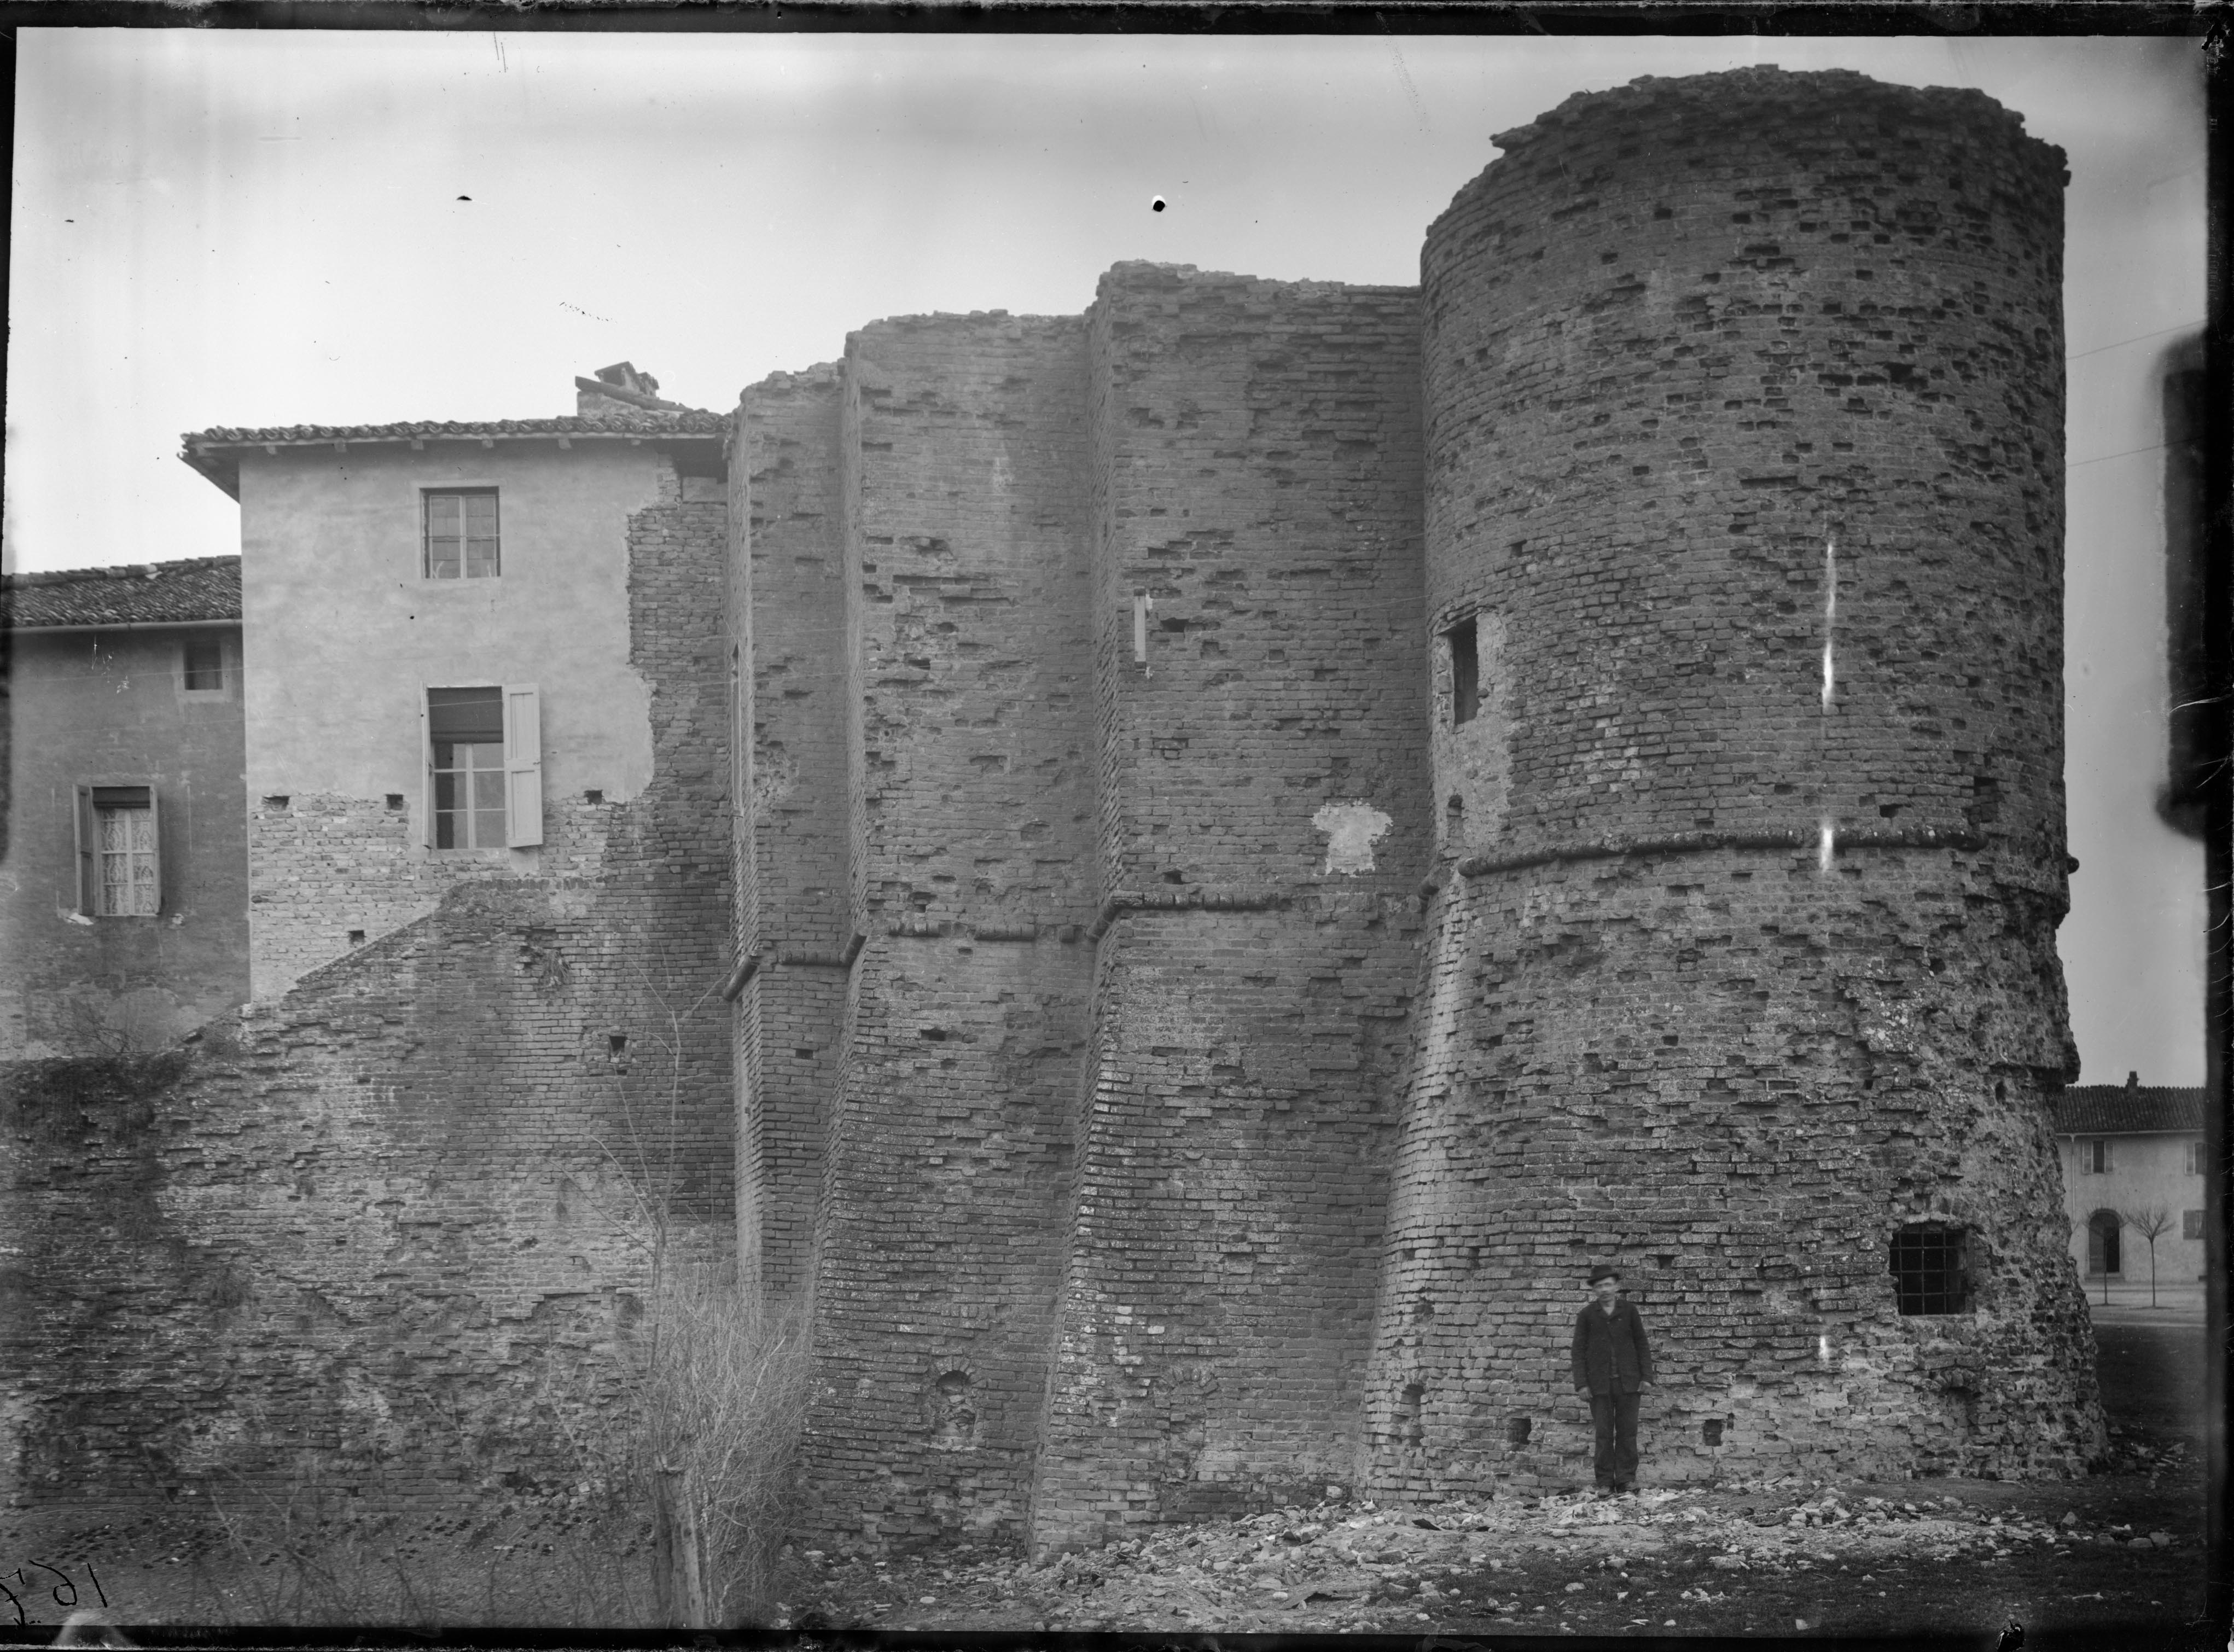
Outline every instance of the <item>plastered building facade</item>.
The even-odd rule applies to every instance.
[[[238,558],[207,559],[8,576],[0,584],[0,647],[4,647],[7,829],[0,865],[0,1061],[166,1048],[247,999],[247,916]]]
[[[232,1306],[239,1335],[308,1324],[330,1392],[398,1429],[446,1404],[481,1429],[411,1485],[467,1487],[485,1440],[532,1480],[534,1374],[626,1340],[643,1259],[595,1209],[654,1185],[610,1149],[644,1107],[650,1050],[685,1245],[811,1313],[817,1375],[801,1463],[808,1525],[872,1544],[970,1534],[1060,1546],[1343,1485],[1390,1496],[1559,1480],[1587,1459],[1587,1414],[1566,1388],[1566,1336],[1590,1263],[1620,1263],[1657,1339],[1646,1472],[2073,1473],[2101,1448],[2101,1425],[2048,1107],[2074,1068],[2053,936],[2067,898],[2061,779],[2061,157],[1981,95],[1759,69],[1578,97],[1521,130],[1428,232],[1420,288],[1364,288],[1119,264],[1082,317],[926,317],[864,327],[836,364],[764,381],[722,418],[674,408],[630,371],[586,382],[573,420],[202,434],[189,457],[243,500],[254,1012],[238,1049],[161,1092],[163,1211],[186,1255],[242,1232],[241,1165],[206,1145],[241,1094],[300,1126],[296,1221],[400,1259],[355,1294],[316,1243]],[[336,667],[296,622],[324,603],[369,612],[379,645]],[[244,1434],[220,1397],[174,1425],[181,1441]],[[301,681],[346,670],[307,719],[262,649]]]

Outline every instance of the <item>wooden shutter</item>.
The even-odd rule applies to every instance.
[[[422,806],[420,815],[422,846],[431,852],[437,845],[432,730],[428,689],[422,685],[418,696],[418,706],[421,730]]]
[[[506,843],[509,847],[539,846],[543,841],[542,797],[539,695],[537,686],[512,684],[504,689],[505,755],[506,780]]]
[[[77,883],[76,910],[79,914],[88,917],[95,915],[98,839],[93,812],[91,787],[83,785],[74,787],[74,815],[76,851]]]
[[[147,788],[147,800],[152,869],[154,883],[152,915],[160,915],[163,910],[162,862],[163,857],[163,840],[159,811],[160,804],[156,787],[151,783]]]

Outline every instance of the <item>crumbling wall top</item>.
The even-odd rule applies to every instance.
[[[1715,116],[1741,103],[1757,111],[1765,103],[1857,111],[1873,104],[1905,120],[1930,119],[1977,129],[2002,126],[2011,139],[2025,138],[2023,117],[1976,88],[1938,87],[1916,88],[1891,84],[1852,70],[1787,71],[1772,63],[1691,76],[1642,76],[1619,88],[1575,94],[1530,122],[1493,135],[1492,142],[1510,154],[1569,127],[1612,113],[1653,123],[1690,114]],[[2066,163],[2063,150],[2036,138],[2028,138],[2061,167]]]

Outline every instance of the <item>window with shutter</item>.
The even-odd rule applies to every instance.
[[[542,843],[539,694],[533,683],[464,688],[429,688],[426,695],[429,846],[438,851],[537,846]]]
[[[506,791],[508,847],[539,846],[543,841],[540,749],[539,695],[534,684],[506,685],[504,692]]]
[[[160,835],[157,799],[152,786],[92,785],[77,787],[75,813],[78,854],[78,911],[92,917],[156,917],[161,911]]]
[[[426,693],[431,785],[431,847],[441,850],[501,847],[506,844],[505,711],[502,690],[497,687],[431,688]]]

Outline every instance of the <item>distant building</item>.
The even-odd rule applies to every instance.
[[[8,833],[0,859],[0,1060],[88,1055],[163,1048],[247,998],[247,896],[238,556],[10,576],[0,581],[0,626],[9,646]]]
[[[2063,1158],[2067,1211],[2071,1220],[2074,1258],[2089,1281],[2148,1278],[2150,1242],[2134,1225],[2135,1218],[2152,1210],[2167,1212],[2172,1224],[2154,1244],[2155,1276],[2161,1283],[2199,1279],[2205,1275],[2207,1154],[2204,1089],[2139,1085],[2138,1074],[2130,1074],[2126,1086],[2077,1086],[2065,1091],[2054,1107],[2054,1127]]]

